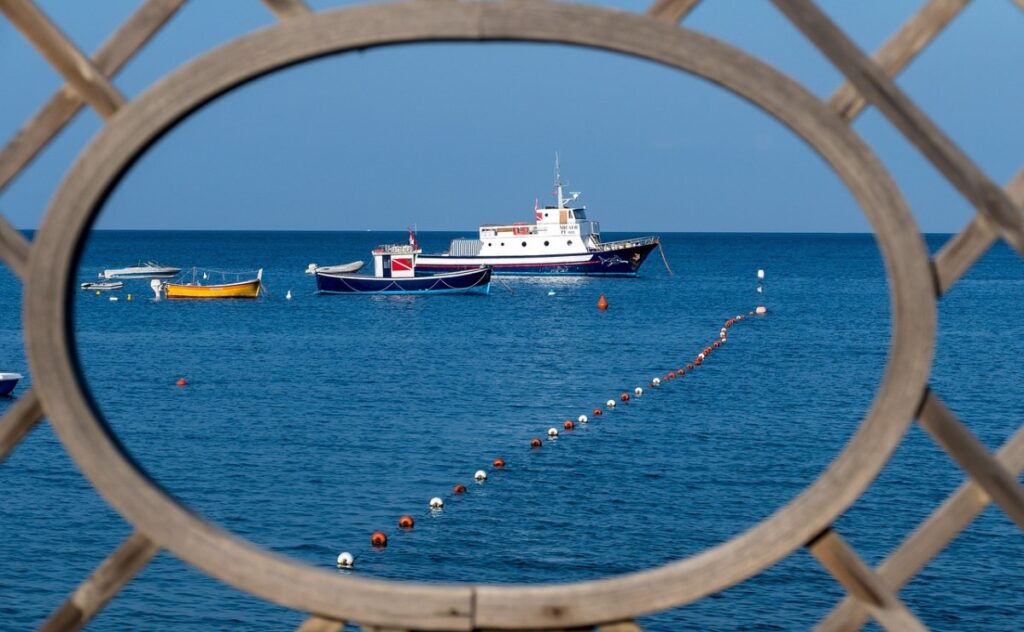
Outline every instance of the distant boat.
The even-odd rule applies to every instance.
[[[419,257],[418,265],[422,271],[443,272],[475,268],[484,265],[492,266],[495,274],[506,275],[623,276],[634,276],[647,257],[660,243],[656,235],[602,243],[598,222],[587,219],[585,206],[574,204],[580,194],[575,191],[565,198],[556,155],[555,172],[556,205],[541,207],[535,202],[535,223],[519,222],[508,224],[488,224],[479,226],[479,239],[453,239],[448,251],[440,254],[425,254]]]
[[[85,282],[80,285],[81,289],[87,291],[109,291],[123,289],[123,283],[118,281],[119,282]]]
[[[352,273],[356,272],[364,266],[364,262],[360,260],[344,264],[329,266],[318,266],[314,263],[310,263],[305,271],[305,274],[312,275],[318,272],[333,274]]]
[[[438,274],[416,274],[416,261],[420,251],[414,237],[410,231],[410,245],[384,245],[374,249],[374,275],[326,273],[317,268],[315,275],[318,294],[438,294],[467,293],[488,294],[492,268],[484,266],[467,270]]]
[[[241,298],[254,299],[259,297],[262,287],[262,269],[258,270],[255,278],[241,280],[229,283],[209,284],[200,283],[199,268],[193,268],[191,282],[185,283],[159,282],[155,280],[150,283],[158,294],[162,290],[165,297],[169,299],[188,298],[206,299],[227,298]],[[208,274],[204,271],[203,278],[207,278]]]
[[[0,396],[9,396],[13,391],[19,381],[23,378],[22,374],[10,372],[0,372]]]
[[[99,274],[99,278],[106,279],[135,279],[158,278],[171,278],[181,272],[181,268],[165,266],[153,261],[141,262],[135,266],[117,269],[108,269]]]

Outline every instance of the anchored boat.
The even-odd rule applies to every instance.
[[[305,274],[312,275],[319,271],[323,273],[353,273],[358,271],[364,266],[364,262],[360,260],[344,264],[328,266],[319,266],[315,263],[310,263],[305,270]]]
[[[488,293],[491,276],[491,268],[478,266],[468,269],[436,274],[422,274],[417,271],[420,250],[414,236],[410,231],[410,244],[379,246],[373,250],[375,275],[332,273],[316,269],[315,276],[318,294],[413,294]]]
[[[210,271],[203,271],[197,268],[192,268],[191,275],[191,281],[187,283],[160,282],[154,279],[150,284],[159,298],[161,291],[167,299],[189,298],[208,299],[219,298],[241,298],[254,299],[259,297],[262,287],[262,268],[257,271],[255,278],[238,280],[226,283],[203,283],[209,280]],[[240,277],[243,273],[215,272],[214,275]]]
[[[109,269],[105,270],[99,274],[99,278],[106,279],[135,279],[158,278],[171,278],[180,273],[182,268],[165,266],[153,261],[141,262],[135,266],[117,269]]]
[[[123,282],[117,281],[115,282],[85,282],[80,284],[81,289],[87,291],[108,291],[119,290],[123,288]]]
[[[470,269],[483,265],[492,266],[495,274],[597,276],[634,276],[652,250],[659,246],[659,237],[651,236],[602,243],[598,221],[588,220],[585,205],[575,206],[580,194],[572,191],[569,198],[565,198],[556,155],[555,172],[556,205],[541,207],[535,203],[535,223],[487,224],[479,227],[479,239],[454,239],[447,253],[421,255],[417,264],[422,271],[441,272]]]
[[[11,372],[0,372],[0,396],[9,396],[13,391],[19,381],[23,378],[22,374]]]

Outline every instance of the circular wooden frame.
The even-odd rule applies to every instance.
[[[183,66],[122,108],[79,157],[54,198],[32,248],[26,290],[24,323],[31,366],[46,414],[73,458],[106,499],[147,537],[208,574],[270,601],[330,618],[394,627],[439,630],[573,627],[626,619],[684,604],[748,578],[797,549],[827,526],[861,494],[887,461],[914,416],[930,370],[936,321],[936,302],[927,251],[912,216],[886,170],[849,126],[797,83],[752,57],[706,36],[642,16],[594,7],[542,2],[415,2],[346,8],[293,19],[233,41]],[[876,233],[891,283],[893,337],[883,379],[872,405],[854,436],[818,480],[771,516],[738,537],[685,560],[633,574],[580,583],[537,586],[434,585],[385,581],[335,574],[271,553],[202,520],[166,493],[135,464],[106,425],[79,373],[70,313],[73,279],[85,237],[108,194],[140,155],[179,121],[221,94],[273,71],[321,56],[371,47],[415,42],[491,40],[559,43],[617,52],[661,63],[703,77],[756,104],[805,139],[833,168],[855,196]]]

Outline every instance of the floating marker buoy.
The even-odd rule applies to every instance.
[[[109,301],[113,302],[117,302],[119,300],[118,297],[112,296],[110,298],[109,296]]]
[[[609,306],[609,302],[603,293],[599,297],[597,304],[598,309],[602,311],[607,310]]]
[[[676,377],[676,373],[673,371],[671,371],[666,375],[667,379],[673,379]]]
[[[101,293],[98,289],[95,293],[96,296],[100,296],[101,294]]]
[[[506,464],[503,458],[496,458],[492,463],[493,467],[497,468],[498,469],[504,468]]]
[[[591,413],[595,416],[600,416],[604,413],[603,412],[600,408],[595,408]]]
[[[655,377],[654,379],[653,377],[652,384],[654,386],[659,386],[661,383],[661,379],[657,377]]]
[[[285,299],[287,300],[291,300],[292,298],[292,294],[290,290],[290,289],[286,292]]]
[[[643,389],[640,387],[636,387],[634,390],[634,396],[639,397],[643,395]]]
[[[354,563],[354,558],[352,554],[346,551],[339,554],[337,558],[336,563],[339,568],[349,568],[353,567]]]
[[[681,368],[677,370],[677,376],[681,376],[685,375],[685,368]]]
[[[387,536],[382,532],[378,531],[371,534],[371,543],[373,547],[377,548],[381,548],[386,547],[387,543]]]
[[[758,315],[763,315],[767,313],[767,310],[765,306],[758,306],[754,312]]]
[[[466,488],[464,485],[460,484],[456,484],[453,489],[453,492],[457,495],[463,494],[466,492]]]
[[[542,445],[541,439],[537,438],[533,438],[530,444],[532,448],[540,448]]]
[[[757,293],[763,293],[763,287],[759,285],[757,288]]]
[[[695,366],[699,366],[702,364],[703,360],[703,356],[701,355],[694,360],[694,364]]]
[[[412,529],[414,526],[414,521],[412,517],[408,515],[402,515],[399,519],[398,524],[400,528],[405,529]]]
[[[587,416],[582,414],[578,417],[578,422],[582,424],[586,424],[589,421]]]
[[[704,349],[704,356],[710,355],[712,351],[712,348],[709,346]]]
[[[722,345],[721,344],[719,341],[715,341],[712,345],[712,347],[717,349],[718,348]]]
[[[555,296],[556,294],[557,293],[553,290],[549,290],[547,294],[549,296]]]
[[[486,481],[487,477],[487,473],[482,470],[478,470],[474,475],[474,479],[478,482]]]
[[[429,505],[431,509],[435,510],[439,510],[443,508],[444,504],[443,500],[439,497],[435,497],[430,500]]]
[[[615,408],[616,404],[616,403],[613,399],[609,399],[606,403],[606,406],[611,409],[611,408]]]
[[[757,272],[757,278],[760,279],[764,279],[765,277],[765,273],[764,269],[758,269]]]
[[[132,299],[132,294],[128,293],[130,294],[127,294],[126,299],[127,301],[131,301]]]
[[[630,400],[630,396],[629,394],[624,392],[620,395],[620,399],[622,402],[626,402]]]
[[[574,423],[570,420],[566,420],[563,424],[563,428],[566,430],[573,430],[575,426],[574,427]]]
[[[694,365],[692,363],[688,363],[686,366],[686,369],[691,371],[694,369]]]
[[[186,379],[182,377],[177,380],[176,383],[177,386],[182,387],[187,385],[187,383]]]
[[[548,429],[547,434],[549,438],[554,438],[558,436],[558,430],[553,427]]]

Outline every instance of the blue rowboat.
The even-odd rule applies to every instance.
[[[473,269],[433,275],[420,275],[409,277],[383,277],[355,274],[345,274],[315,273],[318,293],[325,294],[382,294],[386,295],[409,294],[440,294],[463,293],[488,294],[492,272],[490,267],[482,267]]]
[[[9,396],[12,392],[19,381],[24,376],[18,373],[0,373],[0,396]]]

